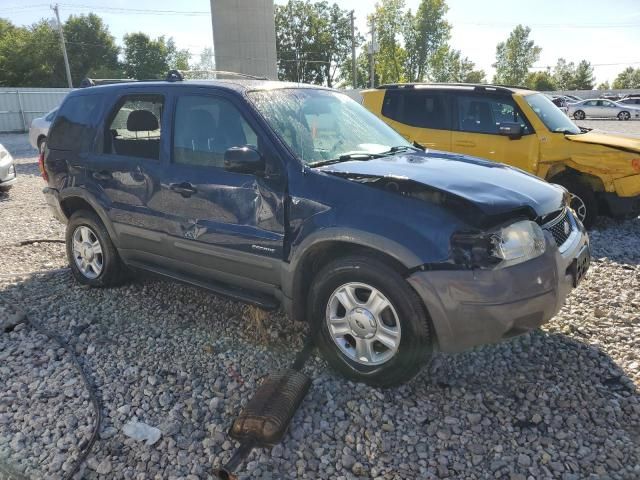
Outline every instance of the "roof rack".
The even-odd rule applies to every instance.
[[[400,83],[384,84],[377,87],[379,89],[412,89],[418,87],[464,87],[473,88],[474,91],[492,91],[502,93],[512,93],[511,89],[517,88],[518,89],[523,89],[530,90],[529,88],[516,86],[485,84],[461,83],[439,83],[417,82],[415,83]]]
[[[259,80],[269,80],[265,77],[251,75],[238,72],[225,71],[221,70],[200,70],[182,71],[175,69],[171,69],[167,74],[163,80],[169,82],[185,81],[185,73],[204,73],[217,75],[236,76]],[[88,87],[121,83],[136,82],[142,82],[163,81],[159,79],[147,79],[143,80],[137,79],[93,79],[87,77],[81,81],[80,88],[84,88]]]

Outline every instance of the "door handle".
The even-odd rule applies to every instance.
[[[475,147],[476,145],[476,143],[472,141],[460,140],[458,141],[456,141],[455,144],[456,146],[471,147]]]
[[[105,170],[97,172],[94,172],[92,176],[96,179],[99,180],[109,180],[113,178],[111,173]]]
[[[170,189],[180,194],[184,197],[189,197],[194,194],[197,193],[197,189],[190,183],[186,182],[180,183],[173,183],[169,185]]]

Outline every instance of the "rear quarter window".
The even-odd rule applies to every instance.
[[[102,99],[101,95],[87,95],[71,96],[64,101],[56,115],[49,134],[48,145],[50,149],[73,151],[90,151],[96,132],[95,124],[98,120]]]

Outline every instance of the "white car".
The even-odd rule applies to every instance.
[[[58,106],[44,116],[33,119],[29,131],[29,140],[31,145],[40,152],[44,151],[50,126],[57,112]]]
[[[9,189],[12,185],[16,183],[17,179],[15,167],[13,158],[9,152],[1,143],[0,146],[0,191],[5,191]]]
[[[640,108],[632,105],[623,104],[605,99],[590,99],[574,103],[568,104],[568,114],[577,120],[582,120],[588,117],[603,118],[613,118],[617,117],[620,120],[628,120],[632,118],[640,118]]]

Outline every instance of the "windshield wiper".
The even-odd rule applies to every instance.
[[[353,153],[341,155],[339,158],[318,161],[307,164],[311,168],[318,167],[339,163],[347,161],[354,160],[364,161],[376,158],[380,158],[382,155],[378,154],[364,153]]]
[[[388,150],[380,153],[381,156],[385,156],[400,152],[409,150],[414,151],[424,151],[424,148],[421,148],[416,145],[403,145],[399,146],[396,146],[392,147]]]

